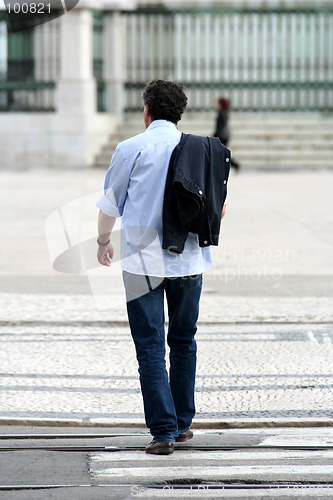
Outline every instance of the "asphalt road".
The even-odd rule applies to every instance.
[[[9,436],[8,427],[0,429],[0,498],[6,500],[51,500],[55,499],[78,500],[96,500],[140,498],[282,498],[332,498],[333,448],[333,428],[326,428],[291,428],[207,430],[196,430],[194,438],[190,442],[177,445],[172,456],[152,456],[144,453],[144,447],[149,441],[149,435],[142,429],[58,428],[43,428],[12,427]],[[31,439],[21,439],[28,434]],[[53,449],[61,447],[63,451]]]

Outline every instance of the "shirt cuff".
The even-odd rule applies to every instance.
[[[102,194],[98,200],[97,199],[96,205],[103,213],[111,217],[121,217],[122,214],[120,213],[119,208],[112,204],[112,203],[108,197],[104,194],[103,195]]]

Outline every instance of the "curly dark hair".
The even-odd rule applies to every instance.
[[[163,80],[153,80],[146,85],[143,95],[144,105],[148,104],[150,113],[153,120],[164,119],[172,122],[176,125],[181,118],[181,116],[185,109],[187,104],[187,97],[185,94],[182,86],[174,82]]]

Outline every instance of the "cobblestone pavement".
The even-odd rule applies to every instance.
[[[246,297],[240,296],[232,297],[217,295],[203,292],[200,304],[200,312],[199,321],[206,323],[282,322],[295,322],[308,323],[333,322],[333,297]],[[122,289],[118,294],[111,294],[100,298],[92,295],[42,294],[0,294],[1,322],[64,321],[78,322],[89,321],[127,322],[126,303],[124,294]]]
[[[143,423],[142,404],[134,349],[128,327],[100,322],[40,322],[31,323],[7,324],[0,326],[0,362],[1,370],[0,417],[65,418],[90,419],[96,423],[102,420],[115,422],[131,420]],[[197,420],[210,419],[221,422],[225,420],[266,418],[271,419],[332,418],[333,352],[333,324],[209,324],[201,323],[197,334],[198,352],[198,365],[196,389]]]

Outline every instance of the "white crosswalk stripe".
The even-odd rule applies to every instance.
[[[223,498],[224,500],[239,499],[260,499],[265,500],[279,498],[284,500],[288,499],[298,499],[331,500],[333,496],[332,490],[323,488],[302,486],[296,487],[291,486],[287,489],[278,488],[248,489],[209,489],[202,486],[183,489],[177,489],[170,486],[166,486],[162,489],[139,487],[133,486],[130,490],[132,497],[138,496],[138,498],[149,498],[158,499],[156,498],[172,499],[185,498],[189,499],[194,498]]]
[[[123,478],[129,477],[132,479],[138,479],[146,478],[162,480],[200,479],[226,480],[243,478],[257,480],[263,480],[268,477],[272,480],[292,480],[296,478],[303,481],[316,480],[325,475],[329,477],[333,477],[333,465],[326,466],[324,465],[284,465],[280,466],[274,465],[249,465],[214,467],[210,466],[206,467],[198,466],[173,466],[171,467],[126,467],[104,468],[99,470],[92,468],[91,471],[96,477]]]
[[[110,484],[128,484],[132,496],[152,498],[217,498],[232,499],[305,498],[326,499],[333,498],[333,449],[324,449],[325,446],[331,446],[333,433],[331,428],[305,429],[231,429],[227,431],[195,431],[195,439],[188,449],[183,449],[178,445],[173,454],[166,457],[147,454],[143,451],[129,450],[95,453],[90,456],[90,472],[95,481]],[[228,445],[232,439],[234,445],[251,445],[250,440],[254,443],[256,437],[256,444],[247,449],[236,448],[231,450],[203,450],[195,449],[195,445]],[[314,450],[297,450],[270,448],[270,446],[319,446]],[[315,483],[323,483],[319,488]]]
[[[298,450],[282,450],[277,453],[276,451],[245,452],[221,451],[194,451],[181,452],[177,451],[168,457],[168,461],[172,463],[187,460],[200,461],[205,460],[231,463],[229,462],[239,460],[246,461],[256,461],[296,459],[302,460],[309,459],[311,460],[320,458],[333,460],[333,451],[321,450],[316,451]],[[131,462],[135,461],[142,462],[148,462],[152,461],[156,462],[157,458],[153,455],[143,455],[142,451],[125,452],[99,453],[91,457],[92,461],[97,464],[103,463],[105,465],[116,462]]]

